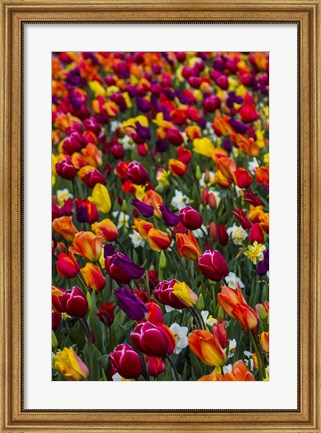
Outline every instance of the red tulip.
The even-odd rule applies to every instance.
[[[142,371],[142,365],[140,357],[137,353],[130,345],[126,344],[118,344],[115,348],[109,355],[113,366],[122,377],[126,379],[133,379],[139,377]]]
[[[202,217],[198,211],[189,206],[187,206],[179,211],[179,218],[181,222],[186,228],[190,230],[194,230],[199,229],[202,225],[203,222]]]
[[[164,357],[171,354],[174,351],[176,343],[174,334],[171,331],[166,325],[162,324],[155,325],[151,323],[146,322],[138,324],[135,328],[131,333],[131,340],[137,349],[138,349],[145,354],[151,356]]]
[[[69,254],[63,252],[59,254],[56,266],[58,274],[65,278],[73,278],[77,275],[80,268],[80,266],[76,260],[73,253],[69,251]]]
[[[198,261],[198,266],[202,273],[210,279],[216,281],[223,279],[228,273],[228,267],[224,258],[220,252],[216,250],[212,251],[207,249],[201,256]]]

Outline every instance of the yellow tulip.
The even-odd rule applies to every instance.
[[[109,193],[107,189],[104,185],[97,183],[93,189],[92,194],[92,196],[88,198],[90,201],[94,202],[98,210],[104,213],[108,213],[110,211],[111,207],[111,201]]]
[[[57,353],[54,357],[53,364],[54,362],[54,368],[68,380],[73,381],[79,381],[87,378],[89,374],[88,368],[84,362],[79,358],[75,351],[72,347],[69,348],[65,347],[62,351]]]

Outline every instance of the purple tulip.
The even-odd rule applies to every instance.
[[[131,202],[132,205],[136,207],[138,211],[142,214],[142,216],[147,218],[153,216],[154,214],[154,208],[151,206],[146,204],[135,198]]]
[[[269,269],[269,250],[265,250],[263,253],[264,259],[258,265],[256,271],[257,275],[263,276],[264,274],[265,276]]]
[[[104,245],[104,258],[106,258],[106,257],[114,255],[116,252],[114,245],[110,243]]]
[[[159,208],[162,214],[163,218],[164,221],[167,226],[176,226],[179,222],[179,217],[169,209],[167,205],[163,203]]]
[[[118,251],[117,253],[105,257],[105,267],[106,271],[112,278],[120,283],[128,284],[132,279],[137,279],[141,278],[145,271],[142,267],[135,263],[131,261],[128,257]]]
[[[165,152],[167,151],[169,144],[165,140],[159,139],[156,142],[155,147],[157,152],[161,152],[159,153]]]
[[[232,118],[228,121],[229,123],[237,133],[243,134],[247,132],[248,128],[248,126],[243,123],[242,122]]]
[[[120,309],[121,309],[125,312],[129,319],[134,320],[143,320],[147,312],[148,314],[148,309],[146,305],[138,298],[134,295],[128,287],[124,286],[116,288],[115,294],[117,298],[117,303]]]
[[[151,137],[149,128],[141,125],[139,122],[136,122],[136,131],[138,135],[142,138],[146,140],[149,140]]]

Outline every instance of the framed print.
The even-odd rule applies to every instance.
[[[227,2],[107,2],[26,1],[2,1],[1,148],[1,238],[3,250],[1,312],[1,431],[179,431],[186,429],[201,431],[320,432],[320,374],[318,320],[320,309],[319,224],[320,64],[320,1]]]

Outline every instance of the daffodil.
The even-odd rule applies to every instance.
[[[256,265],[256,264],[264,259],[264,257],[263,253],[266,249],[266,246],[255,241],[252,245],[248,245],[248,247],[247,251],[243,252],[243,253],[248,259],[252,261],[252,263]]]

